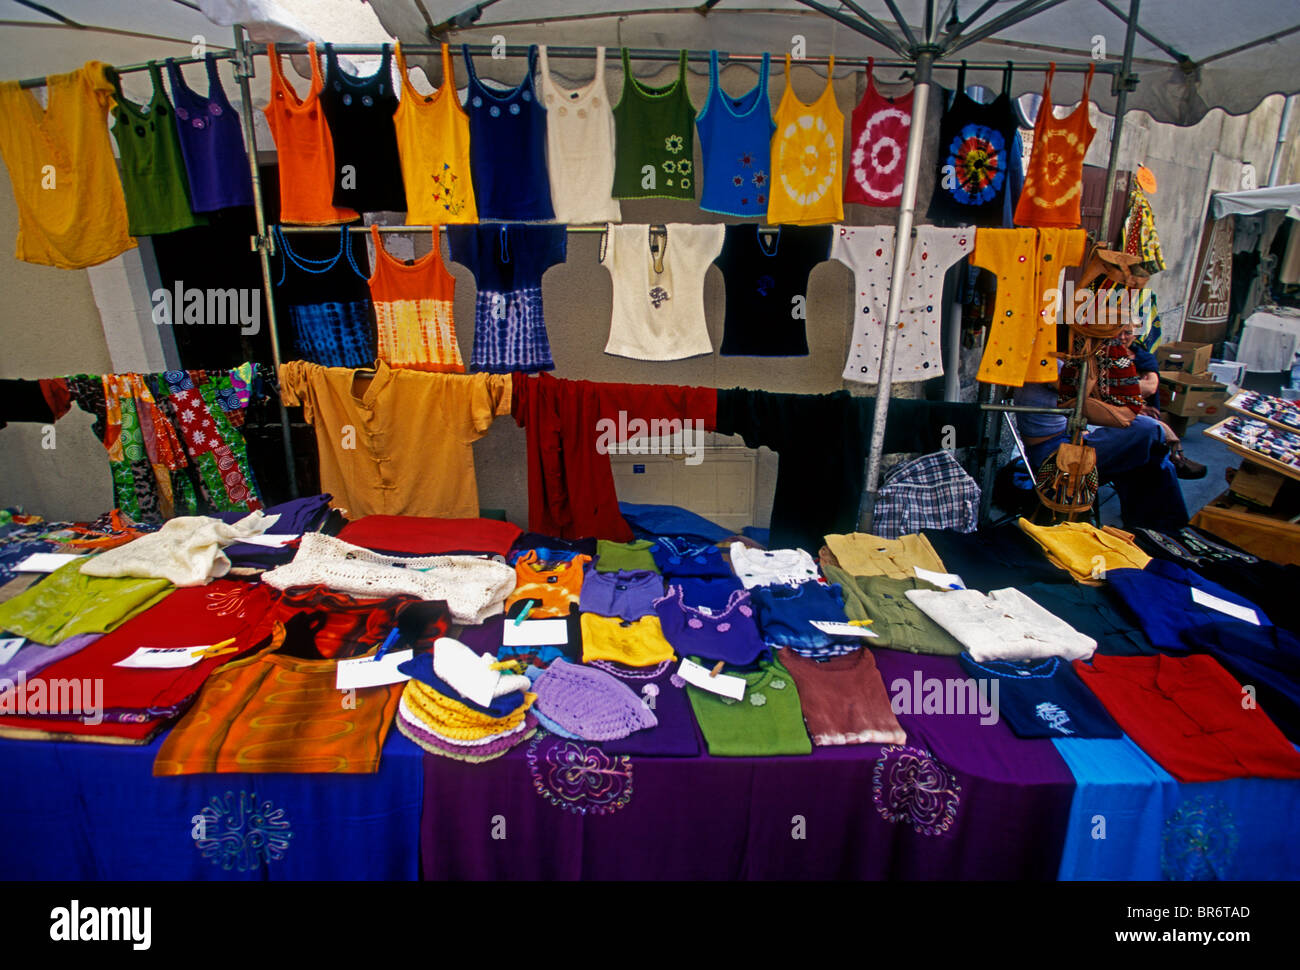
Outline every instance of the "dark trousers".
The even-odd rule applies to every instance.
[[[1098,472],[1101,482],[1113,484],[1120,499],[1122,522],[1126,529],[1145,527],[1167,532],[1176,530],[1188,524],[1189,516],[1175,469],[1170,460],[1163,430],[1157,421],[1145,416],[1137,416],[1128,428],[1090,427],[1084,442],[1096,450]],[[1064,431],[1051,439],[1026,448],[1033,472],[1070,436]]]

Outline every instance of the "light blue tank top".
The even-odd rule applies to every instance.
[[[701,149],[704,174],[700,206],[704,210],[741,217],[766,217],[771,176],[770,155],[771,138],[775,130],[768,93],[769,55],[764,53],[757,85],[744,95],[734,98],[722,91],[719,81],[718,51],[710,51],[710,89],[703,109],[696,119]]]

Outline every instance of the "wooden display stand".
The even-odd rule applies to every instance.
[[[1191,520],[1191,525],[1223,539],[1257,556],[1282,564],[1300,565],[1300,523],[1291,522],[1286,516],[1276,512],[1261,512],[1250,508],[1229,491],[1224,493],[1200,510]]]

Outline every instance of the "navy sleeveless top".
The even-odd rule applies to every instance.
[[[174,59],[167,59],[166,64],[171,87],[176,125],[190,191],[191,210],[197,213],[253,204],[250,166],[244,143],[241,120],[227,98],[221,84],[215,57],[210,52],[205,59],[209,83],[208,98],[201,97],[188,87]]]
[[[278,265],[273,268],[276,304],[291,324],[294,348],[298,358],[329,367],[361,367],[375,361],[371,296],[368,283],[369,268],[365,243],[356,247],[346,225],[337,231],[296,234],[294,244],[278,227],[274,227]]]
[[[769,55],[764,52],[757,85],[741,97],[732,97],[723,92],[719,83],[718,52],[714,49],[710,54],[710,90],[703,109],[696,120],[701,147],[704,176],[700,207],[705,210],[734,216],[766,218],[770,175],[770,144],[775,130],[768,93]]]
[[[536,44],[529,47],[527,75],[517,87],[504,91],[491,90],[481,82],[475,72],[468,45],[462,45],[468,76],[468,101],[466,108],[469,116],[471,169],[479,219],[514,221],[550,220],[554,218],[546,158],[546,114],[535,93],[534,74],[538,51]]]
[[[393,85],[390,46],[384,43],[381,64],[375,73],[367,77],[354,77],[341,69],[332,44],[326,43],[326,78],[319,98],[329,127],[334,153],[334,186],[332,205],[362,212],[405,211],[407,207],[393,115],[398,106],[398,97]]]

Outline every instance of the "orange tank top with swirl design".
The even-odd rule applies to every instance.
[[[1084,158],[1096,131],[1089,118],[1089,93],[1095,66],[1089,66],[1080,103],[1065,119],[1054,117],[1051,96],[1051,84],[1055,69],[1054,63],[1047,72],[1042,100],[1035,123],[1033,149],[1026,172],[1024,185],[1013,217],[1016,226],[1047,228],[1077,228],[1080,224]]]

